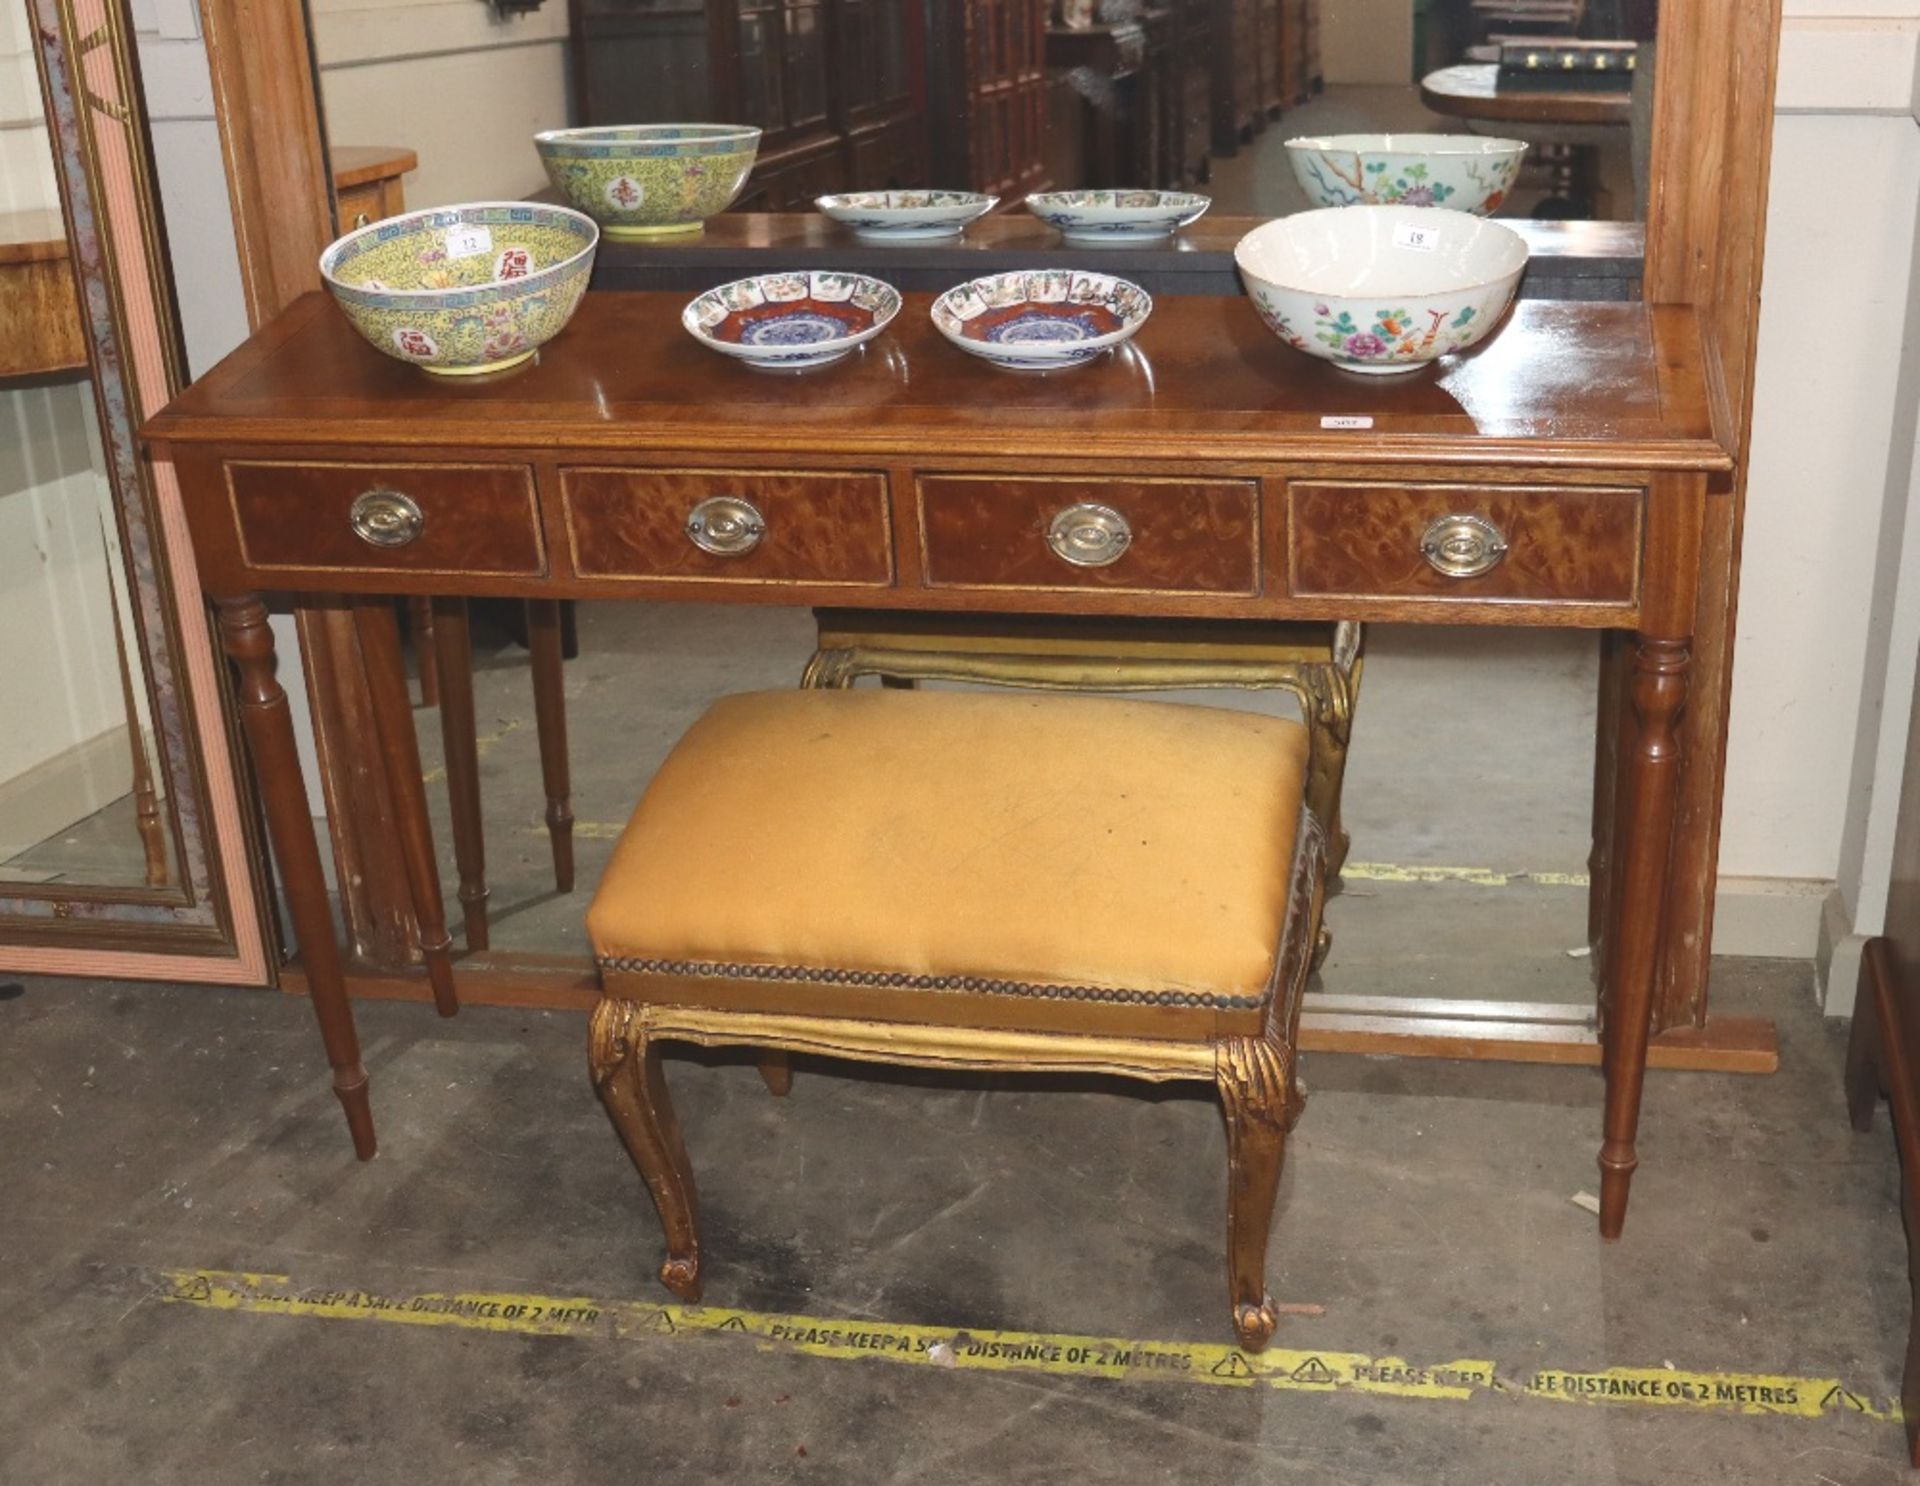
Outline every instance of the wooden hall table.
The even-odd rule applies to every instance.
[[[369,348],[321,293],[305,295],[157,416],[144,434],[177,467],[203,586],[214,596],[309,986],[358,1151],[373,1153],[371,1112],[286,699],[275,680],[263,592],[314,605],[354,593],[381,735],[397,791],[419,789],[390,595],[637,599],[1212,619],[1333,619],[1569,627],[1629,631],[1634,659],[1622,713],[1598,1048],[1606,1076],[1601,1232],[1618,1234],[1627,1204],[1666,896],[1702,527],[1731,497],[1716,374],[1691,307],[1524,301],[1481,347],[1390,379],[1348,374],[1280,345],[1243,297],[1173,297],[1117,355],[1059,375],[1010,374],[950,347],[928,321],[928,296],[912,295],[889,331],[843,364],[799,377],[760,374],[701,348],[679,326],[680,294],[595,292],[537,362],[501,376],[449,383]],[[451,1009],[448,940],[418,796],[395,802],[430,973],[443,1010]],[[1068,566],[1044,540],[1052,515],[1082,501],[1118,509],[1133,533],[1122,559],[1102,568]],[[751,503],[765,527],[759,544],[730,557],[702,551],[686,534],[691,508],[717,498]]]

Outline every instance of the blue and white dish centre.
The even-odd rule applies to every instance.
[[[683,310],[682,323],[689,333],[707,347],[762,369],[801,370],[837,362],[880,333],[899,311],[902,296],[891,285],[867,276],[831,271],[771,273],[724,284],[695,297]]]
[[[1130,339],[1144,325],[1152,310],[1152,299],[1140,286],[1114,276],[1082,270],[1050,269],[1007,272],[966,282],[937,297],[930,312],[935,325],[948,340],[965,351],[1000,366],[1020,370],[1047,370],[1084,364]]]
[[[968,224],[989,212],[997,203],[998,197],[974,192],[938,190],[893,190],[852,192],[822,196],[815,200],[816,208],[831,219],[851,228],[859,237],[872,242],[906,242],[936,240],[959,235]]]
[[[1198,219],[1212,204],[1208,196],[1188,192],[1152,190],[1101,190],[1032,193],[1024,199],[1030,213],[1061,233],[1069,241],[1088,243],[1135,243],[1161,240]]]

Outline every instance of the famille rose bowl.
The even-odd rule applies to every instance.
[[[705,220],[726,210],[744,186],[756,158],[762,130],[748,126],[716,124],[653,124],[578,128],[543,132],[533,139],[550,181],[572,206],[594,218],[613,241],[628,241],[701,232]]]
[[[902,297],[890,284],[857,274],[820,271],[768,274],[724,284],[697,297],[683,310],[682,324],[698,340],[713,349],[759,367],[786,370],[819,366],[838,360],[880,333],[899,311]]]
[[[938,190],[892,190],[851,192],[817,197],[815,207],[828,217],[853,229],[858,236],[874,242],[916,241],[950,237],[961,233],[966,225],[987,213],[997,204],[998,197],[973,192]]]
[[[1024,201],[1029,212],[1074,242],[1138,242],[1159,240],[1198,219],[1212,204],[1207,196],[1180,191],[1100,189],[1029,194]]]
[[[941,294],[931,308],[933,323],[955,346],[998,365],[1019,370],[1044,370],[1082,364],[1134,336],[1152,312],[1152,298],[1136,284],[1104,274],[1062,269],[1009,272],[972,280]]]
[[[1478,342],[1499,323],[1515,292],[1529,254],[1523,238],[1502,224],[1458,212],[1399,206],[1350,206],[1307,212],[1263,224],[1238,242],[1234,259],[1263,321],[1287,344],[1354,372],[1403,373]]]
[[[591,218],[566,208],[521,202],[470,204],[416,211],[379,222],[341,237],[323,252],[319,266],[329,291],[357,330],[380,351],[441,375],[469,375],[501,370],[525,361],[566,326],[587,288],[600,232]]]
[[[1352,134],[1298,137],[1285,142],[1295,176],[1315,206],[1370,205],[1435,206],[1482,216],[1491,215],[1510,194],[1528,147],[1524,141],[1470,135],[1404,133],[1400,134]]]

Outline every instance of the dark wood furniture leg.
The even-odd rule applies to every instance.
[[[1616,1239],[1622,1231],[1632,1175],[1637,1164],[1635,1142],[1648,1047],[1670,862],[1680,760],[1678,721],[1686,699],[1690,656],[1688,640],[1640,635],[1626,689],[1634,720],[1631,749],[1621,783],[1624,793],[1617,816],[1621,834],[1615,843],[1617,868],[1611,890],[1612,928],[1607,983],[1603,999],[1606,1081],[1605,1136],[1599,1159],[1601,1174],[1600,1230],[1603,1238]]]
[[[575,876],[566,711],[564,694],[562,610],[558,600],[530,600],[525,604],[541,765],[547,801],[546,820],[550,836],[556,889],[562,893],[573,891]]]
[[[264,604],[256,594],[239,594],[214,599],[223,649],[237,667],[239,708],[283,891],[293,923],[311,1000],[333,1075],[333,1086],[345,1112],[357,1157],[371,1160],[377,1149],[369,1097],[369,1078],[361,1062],[353,1016],[342,975],[341,959],[286,695],[275,675],[275,647]]]
[[[441,703],[440,677],[437,656],[435,602],[427,596],[412,596],[406,600],[409,618],[409,631],[415,654],[418,672],[421,706],[438,707]]]
[[[792,1070],[789,1054],[782,1050],[766,1049],[761,1052],[758,1063],[760,1073],[771,1094],[782,1098],[790,1092],[792,1084]]]
[[[659,1276],[670,1292],[693,1304],[702,1294],[697,1223],[697,1201],[692,1171],[665,1083],[658,1042],[646,1036],[634,1003],[610,999],[601,1001],[590,1018],[589,1061],[592,1080],[612,1122],[655,1201],[667,1242],[668,1254]]]
[[[472,654],[468,605],[461,597],[445,597],[432,600],[434,646],[421,654],[422,673],[431,668],[439,671],[438,697],[451,820],[466,945],[470,952],[485,951],[490,945],[487,886],[472,671]]]
[[[452,1017],[459,1009],[450,960],[451,941],[446,925],[416,737],[393,604],[384,598],[366,598],[356,602],[355,613],[379,741],[394,798],[398,845],[406,869],[430,985],[439,1014]]]
[[[1853,1125],[1858,1130],[1869,1130],[1878,1094],[1886,1093],[1900,1161],[1903,1219],[1909,1238],[1909,1270],[1916,1303],[1910,1323],[1902,1387],[1902,1406],[1911,1463],[1920,1468],[1920,1241],[1920,1144],[1920,1084],[1915,1084],[1915,1053],[1920,1051],[1920,1025],[1914,1021],[1912,1001],[1904,995],[1894,952],[1895,938],[1879,937],[1866,942],[1851,1027],[1845,1086]]]

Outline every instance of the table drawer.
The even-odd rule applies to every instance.
[[[1296,481],[1287,487],[1290,593],[1304,597],[1365,597],[1579,604],[1634,607],[1639,598],[1644,490],[1634,487],[1551,487]]]
[[[925,576],[928,585],[1046,589],[1091,588],[1183,593],[1253,594],[1259,587],[1259,496],[1252,480],[1143,480],[926,474],[917,480]]]
[[[574,467],[560,473],[565,519],[574,569],[580,576],[607,578],[668,578],[699,581],[889,586],[894,578],[886,478],[881,474]]]
[[[546,567],[531,470],[521,465],[410,465],[229,462],[225,471],[243,558],[249,567],[262,570],[295,569],[326,572],[406,572],[457,575],[541,575]]]

